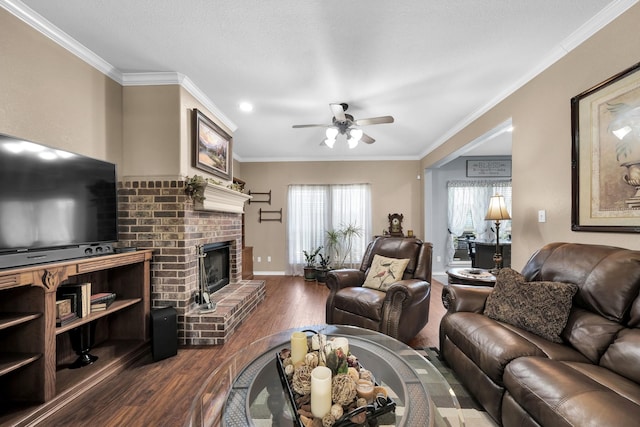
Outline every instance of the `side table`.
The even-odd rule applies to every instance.
[[[456,284],[488,286],[495,286],[496,277],[487,270],[474,268],[451,268],[446,271],[448,278],[448,284]]]

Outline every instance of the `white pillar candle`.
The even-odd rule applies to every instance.
[[[332,384],[331,369],[323,366],[320,366],[313,369],[311,373],[311,411],[314,417],[322,419],[330,411],[332,404],[331,394]]]
[[[333,339],[333,343],[332,346],[334,350],[341,348],[345,355],[349,355],[349,350],[348,339],[344,337],[337,337]]]
[[[291,360],[294,365],[299,362],[303,361],[306,354],[308,350],[307,343],[307,338],[306,333],[302,332],[293,332],[291,339]]]

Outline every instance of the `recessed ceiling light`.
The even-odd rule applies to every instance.
[[[250,112],[253,110],[253,106],[251,103],[247,102],[241,102],[239,105],[239,109],[244,112]]]

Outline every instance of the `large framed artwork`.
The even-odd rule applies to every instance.
[[[640,63],[639,63],[571,99],[571,105],[573,146],[572,152],[572,231],[640,232]]]
[[[199,169],[206,171],[226,180],[231,180],[232,174],[232,137],[228,134],[200,111],[194,108],[193,113],[194,121],[194,166]]]

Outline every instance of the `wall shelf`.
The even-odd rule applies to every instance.
[[[278,210],[265,210],[259,209],[259,223],[271,221],[277,221],[282,223],[282,208]]]
[[[271,204],[271,190],[267,192],[253,192],[249,191],[249,195],[254,196],[259,196],[259,198],[254,198],[253,200],[249,200],[249,204],[254,203],[266,203]]]

